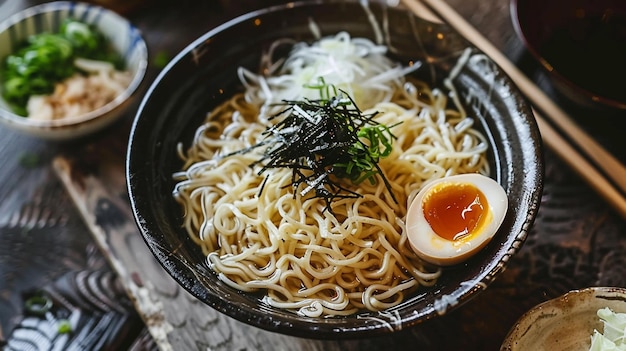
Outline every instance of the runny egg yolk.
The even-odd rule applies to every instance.
[[[469,237],[474,233],[480,231],[485,221],[485,215],[489,207],[485,196],[476,186],[466,183],[460,183],[446,184],[444,183],[431,190],[424,198],[422,204],[425,218],[437,235],[447,240],[454,241]]]
[[[508,199],[504,188],[497,182],[489,177],[478,174],[459,174],[445,177],[425,184],[409,205],[406,217],[406,228],[408,241],[414,252],[425,261],[436,265],[447,266],[457,264],[466,260],[484,247],[496,233],[503,222],[508,208]]]

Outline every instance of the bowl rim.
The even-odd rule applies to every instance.
[[[510,4],[509,8],[514,30],[524,45],[526,49],[539,64],[544,71],[555,79],[560,84],[565,86],[572,91],[594,104],[598,104],[610,108],[621,110],[626,110],[626,101],[620,101],[597,94],[576,84],[557,70],[542,56],[538,50],[530,41],[526,35],[520,16],[520,7],[524,0],[510,0]]]
[[[101,6],[80,1],[55,1],[53,2],[43,3],[26,8],[10,16],[0,23],[0,32],[4,32],[13,26],[33,16],[50,12],[55,12],[78,7],[83,8],[92,8],[96,9],[101,13],[122,22],[126,23],[132,30],[134,41],[133,45],[140,54],[140,58],[137,70],[133,75],[129,85],[119,94],[112,100],[106,104],[96,109],[78,116],[67,117],[51,120],[38,120],[18,115],[8,109],[0,108],[0,116],[5,122],[24,129],[34,128],[46,130],[52,130],[59,127],[74,126],[84,124],[103,116],[119,107],[131,97],[139,88],[146,75],[148,66],[148,50],[147,45],[139,29],[132,24],[129,20],[112,10]]]
[[[524,323],[542,319],[545,314],[545,319],[556,316],[549,312],[551,307],[561,310],[560,305],[571,305],[572,302],[579,302],[589,300],[604,299],[608,301],[612,301],[620,300],[626,304],[626,287],[608,286],[591,286],[583,288],[571,290],[564,293],[559,296],[543,301],[532,307],[518,318],[507,333],[502,343],[501,350],[506,351],[511,351],[516,344],[518,339],[528,337],[526,328],[520,329]],[[573,308],[570,312],[579,310]],[[591,333],[587,336],[591,337]],[[580,304],[575,305],[580,307]]]
[[[364,322],[360,325],[331,325],[336,329],[331,329],[325,324],[321,326],[308,326],[307,330],[293,327],[290,322],[274,318],[259,315],[258,311],[239,311],[237,307],[229,306],[229,302],[219,301],[219,296],[213,296],[213,300],[201,297],[210,294],[201,292],[207,289],[191,270],[189,262],[179,262],[171,257],[155,239],[148,218],[140,208],[143,201],[136,196],[134,179],[141,178],[146,170],[139,171],[142,175],[137,175],[138,169],[147,167],[145,159],[139,160],[132,155],[139,142],[135,139],[139,133],[138,126],[151,96],[169,73],[171,69],[190,55],[195,58],[194,52],[201,45],[222,32],[236,25],[260,15],[307,5],[318,5],[341,3],[333,0],[303,0],[287,4],[272,6],[246,13],[229,20],[213,28],[193,41],[175,56],[156,77],[144,95],[132,124],[125,163],[127,189],[135,222],[144,240],[161,265],[182,287],[204,303],[221,312],[238,320],[260,328],[276,332],[280,325],[280,332],[284,334],[310,338],[348,338],[363,334],[374,335],[398,331],[404,327],[409,327],[451,311],[474,297],[478,291],[484,290],[487,284],[492,282],[498,274],[504,271],[507,261],[521,246],[538,210],[543,184],[543,155],[532,154],[539,161],[536,165],[537,175],[532,176],[535,188],[526,190],[532,193],[526,198],[528,207],[523,208],[529,212],[520,213],[515,220],[521,226],[506,236],[512,241],[498,257],[480,266],[480,272],[476,274],[475,280],[465,282],[456,287],[453,295],[441,296],[434,305],[429,305],[428,313],[416,310],[411,318],[401,320],[399,324],[373,329]],[[540,140],[538,128],[532,116],[529,104],[517,108],[526,113],[521,113],[528,125],[524,126],[535,140]],[[507,83],[507,87],[514,90],[515,86],[510,78],[500,70]],[[251,320],[258,317],[270,319],[259,322]],[[541,154],[541,146],[538,142],[536,152]],[[449,303],[448,298],[457,299],[455,303]],[[347,3],[358,4],[360,0],[354,0]],[[184,276],[177,269],[186,272]],[[409,11],[404,8],[398,8],[402,11]],[[429,22],[436,26],[441,24]]]

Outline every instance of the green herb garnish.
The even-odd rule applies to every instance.
[[[41,317],[50,318],[46,316],[52,311],[53,307],[53,301],[46,293],[42,292],[38,292],[38,293],[28,298],[25,302],[25,308],[27,313]],[[57,320],[57,332],[60,334],[67,334],[72,332],[72,326],[69,320],[65,318]]]
[[[23,116],[27,115],[26,106],[30,95],[50,95],[54,90],[55,84],[69,77],[79,71],[74,65],[75,58],[80,57],[95,60],[111,62],[120,69],[122,65],[121,58],[109,46],[104,36],[91,26],[85,23],[71,19],[67,19],[62,23],[59,33],[42,33],[30,36],[26,42],[14,53],[4,59],[0,74],[3,86],[3,96],[11,106],[15,113]]]
[[[68,334],[72,332],[73,331],[72,328],[70,321],[66,319],[61,319],[60,321],[59,319],[57,330],[59,334]]]
[[[170,56],[167,52],[163,51],[161,51],[156,54],[154,59],[153,62],[155,66],[156,67],[160,69],[164,68],[168,63],[170,60]]]
[[[377,165],[380,159],[389,156],[392,150],[391,140],[395,138],[391,132],[389,127],[381,124],[363,127],[356,133],[360,141],[364,139],[368,143],[356,142],[347,149],[348,158],[346,163],[335,163],[334,166],[338,176],[350,178],[356,185],[367,179],[374,185],[376,181],[375,177],[377,173],[382,175]]]
[[[45,295],[36,295],[32,296],[26,300],[25,305],[26,311],[31,314],[43,316],[51,309],[53,304],[51,299]]]
[[[360,111],[353,100],[344,92],[322,84],[313,88],[320,90],[321,100],[285,101],[282,105],[286,108],[269,119],[283,118],[265,131],[266,138],[261,142],[237,153],[247,152],[262,146],[267,146],[262,158],[252,165],[262,164],[259,175],[272,168],[289,168],[293,170],[292,185],[295,191],[299,190],[302,196],[313,191],[316,197],[324,198],[327,204],[326,209],[330,209],[330,203],[336,198],[353,198],[362,196],[341,185],[340,178],[346,178],[357,184],[367,180],[375,184],[379,175],[395,201],[390,185],[378,165],[380,159],[389,156],[392,150],[392,141],[395,137],[387,126],[373,120],[378,113],[364,114]]]

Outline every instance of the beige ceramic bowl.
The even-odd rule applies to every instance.
[[[626,313],[626,289],[615,287],[595,287],[571,291],[557,298],[545,302],[536,306],[521,317],[509,332],[502,345],[501,351],[512,351],[525,350],[540,351],[544,350],[555,351],[567,350],[572,351],[585,351],[589,349],[594,329],[602,332],[603,324],[597,315],[599,309],[607,307],[618,313]]]

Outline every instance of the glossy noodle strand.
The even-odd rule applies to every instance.
[[[350,73],[344,82],[333,76],[333,84],[342,85],[357,98],[375,102],[364,108],[363,114],[377,112],[376,121],[389,126],[396,137],[391,154],[378,163],[397,201],[381,181],[372,184],[366,180],[357,186],[348,182],[344,185],[362,197],[336,199],[328,212],[324,200],[292,189],[292,169],[278,168],[259,174],[259,166],[250,167],[260,159],[262,150],[231,154],[260,142],[276,108],[267,102],[285,98],[296,99],[293,86],[307,83],[298,73],[309,68],[307,52],[298,52],[305,44],[296,44],[296,54],[286,59],[282,69],[265,78],[242,70],[246,92],[234,96],[209,113],[205,122],[198,130],[190,147],[184,151],[182,145],[177,152],[184,161],[183,169],[175,174],[174,196],[184,209],[183,227],[207,256],[207,262],[223,282],[243,292],[264,292],[264,302],[274,307],[289,309],[306,316],[347,315],[365,309],[375,311],[387,309],[400,303],[417,288],[434,284],[442,272],[438,268],[427,265],[414,254],[407,243],[404,220],[408,205],[425,182],[457,173],[489,173],[486,157],[487,142],[460,108],[453,108],[444,93],[412,78],[404,78],[405,71],[383,56],[385,51],[363,39],[351,39],[343,34],[325,45],[336,44],[346,62],[333,58]],[[323,49],[311,46],[317,55],[323,55]]]

